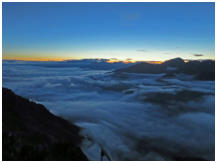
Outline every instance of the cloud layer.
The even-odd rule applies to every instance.
[[[3,62],[3,86],[12,89],[16,93],[37,102],[45,105],[50,111],[67,119],[83,128],[82,133],[86,138],[82,147],[89,159],[96,160],[100,160],[99,156],[100,148],[103,148],[112,160],[172,160],[178,157],[186,158],[191,157],[209,160],[214,160],[214,142],[215,138],[214,133],[215,125],[214,108],[214,81],[192,81],[183,75],[178,75],[174,78],[163,78],[164,74],[152,75],[154,74],[141,74],[113,73],[111,69],[107,68],[102,70],[86,66],[78,66],[78,64],[72,63],[68,67],[67,63],[41,62]],[[183,99],[182,95],[186,96]]]

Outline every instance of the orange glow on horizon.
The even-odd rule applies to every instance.
[[[41,58],[43,57],[39,58],[25,57],[2,57],[2,60],[13,60],[28,61],[63,61],[71,59],[75,59],[73,58]]]
[[[114,58],[110,59],[107,61],[105,62],[109,63],[113,63],[122,62],[126,64],[130,63],[134,63],[137,61],[133,60],[126,59],[126,60],[113,59]]]
[[[110,63],[116,63],[121,61],[118,60],[112,60],[112,59],[105,62]]]
[[[146,61],[147,63],[156,64],[161,64],[165,61]]]
[[[80,60],[83,58],[39,58],[23,57],[2,57],[2,60],[11,60],[26,61],[45,61],[43,62],[50,61],[60,61],[75,60]],[[115,63],[122,62],[126,64],[130,63],[134,63],[138,62],[138,61],[130,59],[122,60],[117,59],[113,58],[109,59],[105,62],[110,63]],[[160,64],[164,62],[162,61],[141,61],[144,62],[155,64]],[[91,59],[90,57],[89,59]]]
[[[39,59],[35,58],[25,58],[13,59],[9,58],[11,59],[7,58],[3,58],[3,60],[13,60],[26,61],[64,61],[64,59],[41,59],[37,58]]]
[[[43,62],[50,61],[58,61],[62,62],[60,61],[74,60],[91,59],[96,59],[100,60],[104,58],[86,58],[70,57],[44,57],[46,56],[38,57],[28,57],[24,56],[20,57],[22,56],[17,57],[11,56],[6,56],[3,54],[2,56],[2,60],[9,60],[32,61],[45,61]],[[161,64],[165,61],[155,61],[141,60],[125,59],[109,58],[111,59],[106,59],[106,62],[109,63],[116,63],[121,62],[126,64],[131,63],[141,62],[145,62],[153,64]],[[190,60],[184,59],[184,62],[188,62]]]

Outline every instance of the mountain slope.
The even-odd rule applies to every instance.
[[[3,160],[30,160],[28,161],[37,160],[87,160],[86,156],[81,152],[79,146],[83,138],[79,134],[79,128],[71,124],[65,120],[50,113],[43,105],[37,104],[19,96],[15,95],[13,92],[6,88],[2,88],[2,93],[2,143],[3,143],[2,147],[3,151],[2,152]]]
[[[144,63],[139,63],[135,65],[125,68],[116,70],[115,72],[118,73],[126,72],[129,73],[147,73],[154,74],[165,73],[168,77],[169,75],[171,76],[175,74],[182,73],[195,76],[194,77],[194,79],[201,80],[215,80],[215,61],[211,60],[195,61],[190,61],[186,63],[185,63],[183,59],[179,58],[175,58],[164,62],[161,64],[154,64],[143,62]]]

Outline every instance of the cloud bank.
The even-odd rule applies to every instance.
[[[82,133],[86,138],[82,147],[83,150],[90,160],[100,160],[100,151],[102,147],[112,160],[166,160],[183,159],[191,157],[209,160],[214,160],[215,138],[214,131],[215,127],[214,106],[215,101],[214,94],[214,81],[193,81],[182,75],[178,75],[174,78],[165,78],[163,74],[141,74],[113,73],[113,67],[101,69],[94,63],[89,65],[90,61],[85,61],[78,64],[73,62],[68,63],[42,62],[3,62],[3,87],[7,87],[11,89],[16,93],[32,100],[45,105],[49,110],[55,114],[63,117],[83,128]]]

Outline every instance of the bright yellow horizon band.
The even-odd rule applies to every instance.
[[[15,56],[11,54],[4,54],[3,52],[2,59],[3,60],[13,60],[30,61],[57,61],[74,60],[91,59],[107,59],[107,62],[110,63],[120,62],[129,63],[134,63],[140,61],[142,61],[152,63],[159,64],[169,59],[163,60],[149,60],[151,59],[143,60],[128,59],[110,58],[99,58],[93,57],[95,58],[86,57],[88,58],[80,57],[66,57],[60,56],[60,57],[48,55],[49,56],[42,56],[44,55],[39,56],[33,55],[31,57],[24,55],[17,55]],[[214,58],[202,58],[204,59],[208,59],[215,60],[215,56]],[[199,58],[197,59],[202,59],[200,58]],[[185,60],[188,61],[188,59]]]
[[[16,58],[12,57],[4,57],[1,59],[6,60],[13,60],[28,61],[63,61],[68,59],[53,58],[24,58],[20,57]]]
[[[81,60],[86,58],[38,58],[22,57],[3,57],[2,60],[11,60],[26,61],[45,61],[43,62],[50,61],[60,61],[58,62],[69,60]],[[139,61],[133,60],[129,60],[125,59],[127,60],[112,59],[108,59],[107,63],[108,62],[109,63],[122,62],[127,64],[128,63],[134,63]],[[160,64],[164,62],[162,61],[144,61],[147,62],[151,63]],[[92,59],[94,59],[93,57]]]
[[[82,58],[74,57],[69,57],[71,58],[67,57],[57,57],[59,58],[55,57],[46,57],[48,56],[44,57],[33,57],[17,56],[18,57],[10,56],[4,56],[3,54],[2,59],[5,60],[15,60],[30,61],[61,61],[73,59],[74,60],[78,60]]]

